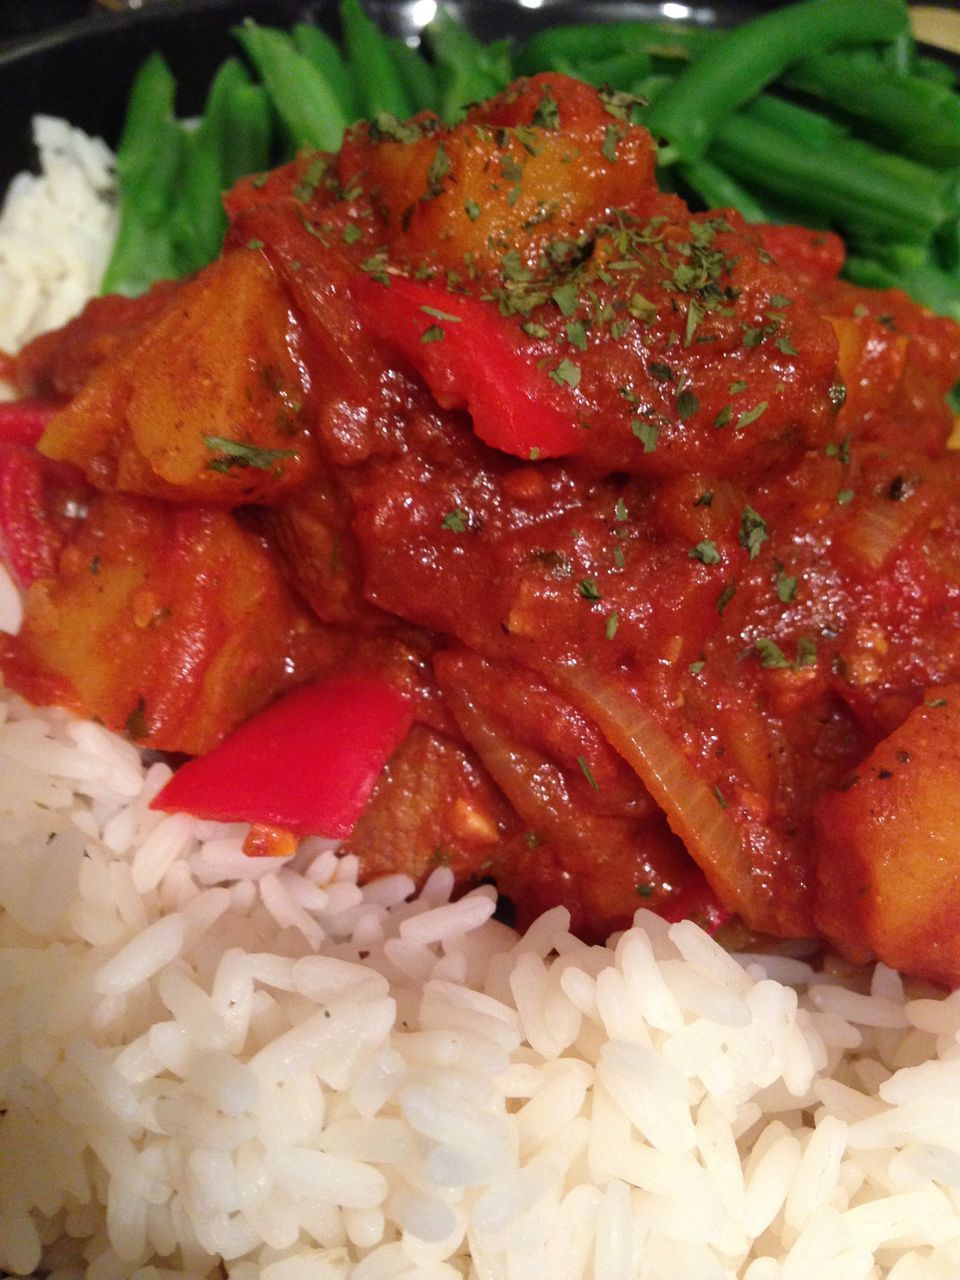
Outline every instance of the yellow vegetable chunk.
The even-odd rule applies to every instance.
[[[819,861],[816,918],[819,929],[851,959],[861,963],[877,957],[897,969],[950,986],[960,982],[960,684],[931,690],[922,704],[868,757],[847,789],[826,795],[818,807]]]
[[[36,579],[25,593],[25,621],[18,636],[1,637],[0,668],[8,685],[36,703],[59,702],[126,734],[143,746],[191,754],[201,754],[279,693],[313,673],[321,647],[318,628],[291,597],[281,573],[261,539],[228,512],[209,508],[183,507],[130,496],[97,495],[58,555],[55,576]]]
[[[94,373],[85,387],[48,425],[39,448],[49,457],[76,463],[96,487],[159,498],[233,505],[272,502],[316,473],[316,447],[308,427],[309,376],[299,350],[299,329],[282,287],[262,254],[243,249],[218,260],[177,291],[163,310]]]

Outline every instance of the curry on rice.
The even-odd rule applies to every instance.
[[[340,718],[354,729],[347,755],[367,748],[383,768],[345,839],[368,878],[399,869],[421,879],[442,860],[464,885],[491,877],[528,921],[554,902],[568,906],[580,933],[598,938],[627,923],[638,905],[788,938],[820,933],[856,961],[872,957],[945,983],[960,980],[960,805],[948,785],[960,756],[960,473],[945,396],[960,371],[960,328],[894,292],[869,292],[838,279],[844,248],[830,233],[747,225],[732,211],[696,213],[654,185],[652,139],[631,120],[631,100],[553,74],[519,82],[450,129],[429,116],[356,125],[338,155],[313,155],[239,184],[228,196],[230,230],[222,258],[193,277],[132,300],[107,297],[18,356],[13,374],[23,394],[52,406],[38,449],[7,443],[0,468],[0,531],[26,597],[24,628],[0,652],[6,682],[32,700],[61,702],[152,749],[216,760],[219,742],[279,696],[310,681],[343,693]],[[225,813],[207,773],[208,815],[252,817],[251,852],[279,851],[306,822],[269,812]],[[285,770],[310,778],[291,719]]]

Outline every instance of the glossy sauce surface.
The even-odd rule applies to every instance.
[[[630,121],[630,101],[554,75],[521,82],[450,130],[429,118],[356,127],[338,157],[311,157],[240,185],[227,200],[232,225],[223,259],[190,282],[133,304],[98,303],[64,332],[29,348],[18,364],[23,389],[70,399],[41,441],[42,454],[78,468],[93,497],[71,524],[48,486],[45,512],[56,567],[28,587],[26,628],[1,654],[8,681],[35,699],[45,690],[150,746],[176,752],[203,750],[291,682],[336,671],[374,670],[414,696],[419,714],[348,842],[370,875],[450,861],[465,884],[491,875],[525,918],[562,901],[588,937],[625,924],[637,903],[715,923],[730,911],[750,930],[800,937],[822,928],[852,955],[890,950],[870,903],[896,891],[851,778],[890,733],[904,733],[931,690],[960,677],[960,480],[945,395],[960,370],[960,330],[894,293],[869,293],[837,280],[843,248],[830,234],[746,226],[734,212],[695,214],[654,187],[651,139]],[[817,881],[843,882],[843,848],[829,848],[838,875],[824,869],[814,822],[845,794],[866,834],[850,860],[873,869],[840,913]],[[960,954],[929,960],[914,947],[905,963],[934,977],[960,976]],[[160,551],[176,522],[182,578]],[[215,640],[212,618],[235,617],[229,642]],[[927,803],[918,823],[929,835],[944,819]],[[225,530],[212,561],[203,539],[219,521]],[[191,704],[196,725],[166,709],[179,699]],[[139,671],[165,638],[148,683]],[[105,665],[100,655],[117,645],[128,658]],[[96,636],[72,654],[64,636]],[[95,540],[110,544],[92,573]]]

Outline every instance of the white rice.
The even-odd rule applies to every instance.
[[[113,158],[108,146],[55,118],[40,115],[34,119],[34,139],[40,156],[41,174],[19,174],[10,185],[0,215],[0,350],[12,350],[37,334],[64,323],[78,313],[87,299],[98,291],[116,230]]]
[[[493,920],[494,893],[483,888],[453,903],[450,871],[438,868],[419,895],[403,875],[358,888],[356,861],[311,838],[287,861],[245,859],[242,829],[152,813],[147,806],[169,773],[102,728],[0,693],[0,1269],[24,1276],[39,1269],[60,1280],[160,1280],[227,1275],[238,1280],[948,1280],[960,1275],[960,996],[910,988],[883,966],[861,974],[784,957],[729,956],[692,923],[669,926],[646,911],[605,947],[588,947],[571,936],[563,909],[549,911],[522,937]],[[85,181],[97,208],[89,241],[101,240],[63,305],[72,310],[103,262],[113,214],[104,195],[111,164],[99,145],[48,122],[38,134],[54,141],[47,179],[15,186],[0,224],[0,289],[43,268],[3,317],[13,342],[63,317],[57,297],[70,262],[61,242],[57,267],[40,241],[18,256],[14,230],[31,222],[31,200],[62,200],[52,226]],[[74,169],[53,175],[72,146]],[[2,619],[15,630],[15,605]]]

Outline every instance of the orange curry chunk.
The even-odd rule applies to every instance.
[[[462,886],[490,876],[514,902],[519,922],[562,902],[585,939],[628,924],[637,905],[786,938],[822,934],[854,960],[873,956],[938,981],[960,981],[960,800],[960,452],[947,447],[954,421],[945,398],[960,373],[960,327],[895,291],[868,291],[839,279],[844,245],[830,232],[749,225],[733,210],[697,212],[654,185],[654,146],[627,98],[552,73],[518,81],[450,127],[426,112],[402,123],[385,114],[349,129],[339,154],[309,153],[228,193],[225,256],[192,278],[134,303],[99,302],[67,329],[32,346],[15,365],[23,391],[72,400],[49,423],[40,452],[78,466],[92,497],[67,476],[32,472],[26,454],[0,455],[0,539],[27,589],[25,628],[0,651],[7,682],[34,700],[58,699],[152,747],[198,753],[297,679],[359,670],[409,694],[418,723],[386,767],[348,842],[366,877],[404,869],[419,880],[446,861]],[[275,848],[275,835],[260,829],[249,847]]]
[[[58,700],[149,747],[199,755],[288,685],[309,674],[317,626],[292,600],[277,565],[257,535],[244,528],[229,511],[155,503],[145,498],[98,495],[60,552],[55,576],[36,579],[25,594],[25,622],[18,637],[3,637],[0,667],[12,687],[34,701]]]
[[[960,684],[932,688],[923,703],[858,767],[845,789],[831,792],[821,800],[816,817],[820,846],[817,922],[823,934],[852,959],[863,962],[877,958],[906,972],[952,986],[960,983],[960,734]]]
[[[309,430],[310,377],[300,348],[299,331],[284,290],[261,253],[245,249],[223,257],[171,295],[165,306],[99,365],[81,391],[49,424],[39,447],[49,457],[78,464],[95,487],[153,497],[230,505],[270,502],[305,483],[316,467],[316,447]]]

